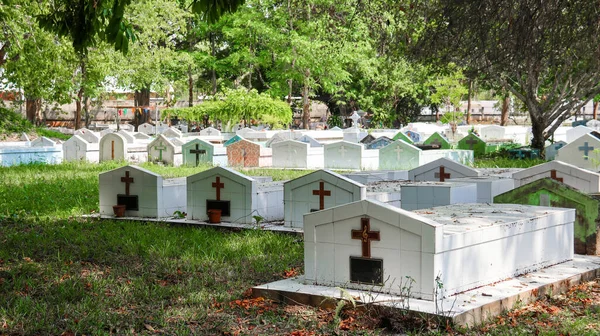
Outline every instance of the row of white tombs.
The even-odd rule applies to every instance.
[[[328,140],[326,133],[335,133],[335,131],[313,132],[324,137],[320,142],[307,135],[295,139],[294,132],[281,133],[272,137],[265,143],[248,140],[237,134],[225,142],[222,136],[184,136],[181,132],[171,128],[164,133],[152,138],[145,134],[122,131],[100,135],[87,130],[79,130],[73,137],[62,144],[61,153],[63,161],[86,160],[92,162],[99,162],[113,160],[123,160],[133,163],[150,161],[177,166],[181,165],[196,166],[203,164],[237,167],[262,167],[370,170],[405,170],[412,169],[441,158],[447,158],[463,164],[472,164],[474,155],[484,154],[498,149],[504,142],[485,141],[473,133],[461,139],[456,146],[451,146],[441,134],[435,132],[425,141],[419,144],[412,143],[410,137],[399,131],[392,139],[385,136],[375,137],[367,135],[370,140],[366,143],[346,141]],[[557,142],[546,147],[546,158],[568,162],[582,168],[598,171],[600,164],[600,133],[593,131],[581,135],[569,143]],[[37,143],[53,148],[51,141],[46,139]],[[517,152],[514,157],[524,157],[529,153]]]
[[[267,177],[251,177],[225,167],[215,167],[187,177],[167,179],[147,170],[130,165],[102,173],[99,177],[100,215],[112,216],[114,206],[125,206],[125,218],[134,217],[160,219],[185,216],[181,221],[189,224],[207,222],[211,212],[220,211],[222,222],[249,225],[271,225],[304,232],[305,278],[306,283],[364,288],[400,294],[401,288],[387,280],[412,278],[415,282],[411,296],[432,301],[436,283],[443,282],[446,296],[572,259],[575,254],[598,254],[597,229],[600,205],[600,174],[558,161],[553,161],[524,170],[476,170],[445,157],[407,171],[365,171],[342,175],[326,170],[318,170],[289,181],[273,181]]]

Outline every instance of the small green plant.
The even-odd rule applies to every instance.
[[[265,219],[262,216],[258,215],[254,215],[252,216],[255,221],[256,225],[260,225],[260,223]]]
[[[186,217],[187,215],[187,213],[185,212],[179,211],[181,210],[177,210],[173,213],[172,217],[175,218],[182,219]]]

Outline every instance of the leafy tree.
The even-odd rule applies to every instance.
[[[521,1],[499,0],[454,0],[434,2],[436,8],[426,13],[429,24],[418,48],[417,53],[439,64],[455,63],[481,73],[509,91],[526,106],[531,118],[533,135],[532,146],[543,152],[545,140],[549,138],[560,124],[600,92],[600,52],[597,47],[600,42],[600,7],[596,2],[584,0]]]

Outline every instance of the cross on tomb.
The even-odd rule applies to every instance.
[[[129,170],[128,172],[127,170],[124,177],[121,177],[121,182],[125,183],[125,195],[130,195],[130,184],[133,183],[134,183],[134,178],[129,176],[130,174]]]
[[[441,148],[442,147],[442,143],[438,140],[440,139],[435,139],[429,143],[432,145],[436,145]]]
[[[199,164],[199,160],[201,154],[202,155],[206,153],[206,150],[202,149],[199,148],[199,144],[195,144],[195,149],[190,149],[190,154],[195,154],[196,158],[196,166],[200,165]]]
[[[212,187],[215,188],[216,188],[216,200],[220,202],[221,194],[220,192],[221,188],[224,188],[224,183],[221,183],[220,178],[218,175],[216,178],[216,181],[212,183]]]
[[[74,145],[75,149],[75,155],[77,159],[79,155],[79,154],[81,151],[81,147],[79,142],[77,141],[76,140]]]
[[[322,181],[320,182],[319,183],[319,188],[318,190],[314,190],[312,191],[313,195],[318,195],[319,197],[319,210],[323,210],[324,208],[324,196],[331,196],[331,191],[327,190],[324,190],[324,182]]]
[[[111,142],[111,160],[114,160],[114,155],[115,143],[113,139]]]
[[[344,147],[346,146],[342,145],[341,145],[339,149],[339,151],[342,156],[342,158],[345,158],[345,152],[349,151]]]
[[[292,147],[293,148],[291,144],[289,144],[287,145],[288,155],[288,160],[287,164],[289,164],[293,161],[293,157],[296,152],[295,148],[293,151]]]
[[[588,154],[590,150],[591,152],[594,148],[593,146],[589,146],[587,141],[586,143],[585,141],[584,146],[582,146],[578,147],[579,151],[584,151],[584,160],[588,160]]]
[[[400,159],[400,154],[404,151],[399,145],[393,150],[396,152],[397,160],[398,162]]]
[[[561,178],[557,177],[556,172],[557,174],[556,170],[551,170],[551,179],[553,179],[560,182],[563,182],[563,178]]]
[[[209,137],[212,133],[212,130],[209,128],[208,128],[205,133],[209,135]]]
[[[163,160],[162,156],[163,152],[163,150],[166,150],[167,148],[162,141],[161,141],[158,146],[154,146],[154,149],[159,151],[159,160],[161,161]]]
[[[440,183],[441,182],[445,182],[445,178],[450,178],[451,175],[449,173],[445,173],[445,168],[444,166],[440,166],[439,168],[439,172],[436,172],[434,175],[435,178],[439,178]]]
[[[477,139],[470,138],[465,141],[465,143],[469,145],[469,149],[472,150],[473,150],[473,146],[478,143]]]
[[[371,250],[370,246],[371,244],[371,240],[380,241],[380,231],[370,231],[370,218],[361,218],[361,230],[352,230],[351,235],[352,239],[360,239],[362,242],[362,258],[371,258]]]

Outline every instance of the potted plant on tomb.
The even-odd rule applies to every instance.
[[[126,205],[113,205],[113,210],[115,217],[123,217],[125,214],[126,209]]]
[[[207,211],[209,219],[209,223],[221,223],[221,218],[222,210],[220,209],[210,209]]]

